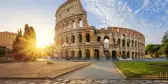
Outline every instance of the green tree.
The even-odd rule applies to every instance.
[[[0,57],[4,56],[5,54],[5,50],[6,48],[2,46],[0,46]]]
[[[168,31],[166,32],[165,32],[164,36],[162,38],[162,43],[164,44],[168,43]]]
[[[19,32],[18,33],[13,44],[13,51],[15,52],[19,52],[17,51],[21,50],[21,43],[22,33],[21,29],[17,31]]]
[[[166,32],[165,33],[162,39],[162,46],[160,52],[161,50],[163,54],[164,53],[166,56],[167,59],[168,57],[168,31]]]
[[[34,28],[30,26],[30,28],[28,24],[26,24],[24,28],[24,32],[23,36],[22,33],[21,28],[18,32],[18,35],[17,35],[13,45],[13,51],[18,54],[15,55],[17,56],[21,56],[19,57],[18,57],[20,61],[21,60],[26,60],[31,61],[35,59],[36,47],[36,34]]]

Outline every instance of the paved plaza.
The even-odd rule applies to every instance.
[[[83,80],[66,80],[60,79],[46,80],[42,80],[38,79],[40,80],[0,80],[0,84],[168,84],[168,80],[115,80],[113,79],[109,80],[111,79],[107,80],[92,80],[88,79],[87,81],[87,79]]]
[[[86,67],[82,68],[82,69],[75,71],[71,73],[69,73],[58,78],[63,79],[124,79],[124,78],[118,71],[114,66],[113,62],[98,62],[96,63],[95,63]]]
[[[63,61],[59,61],[57,62],[28,62],[12,63],[8,63],[0,64],[0,78],[52,78],[68,72],[71,71],[72,71],[81,67],[87,66],[88,65],[92,63],[93,62],[77,62]]]

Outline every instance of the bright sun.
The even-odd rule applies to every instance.
[[[43,48],[47,46],[49,44],[39,41],[41,42],[37,42],[37,47],[39,48]]]

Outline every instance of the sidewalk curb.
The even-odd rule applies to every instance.
[[[66,74],[74,71],[85,67],[90,65],[96,62],[89,62],[91,63],[87,63],[83,65],[82,65],[79,67],[72,69],[69,70],[61,73],[57,75],[48,77],[0,77],[0,79],[53,79]]]
[[[113,61],[112,63],[114,66],[119,72],[123,77],[124,79],[128,79],[127,78],[123,73],[116,65]]]
[[[74,69],[70,70],[66,72],[61,73],[53,77],[51,77],[51,79],[56,78],[58,77],[69,73],[80,69],[90,65],[96,62],[94,62],[86,64]]]

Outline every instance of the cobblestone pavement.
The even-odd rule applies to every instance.
[[[23,80],[19,79],[17,80],[13,80],[7,79],[9,80],[0,80],[0,84],[168,84],[168,80],[65,80],[61,79],[47,80],[39,80],[41,79],[37,80]]]
[[[124,79],[124,78],[118,71],[114,66],[112,62],[99,62],[95,63],[83,68],[72,72],[61,76],[57,78],[62,79],[69,79],[67,80],[76,79]]]

